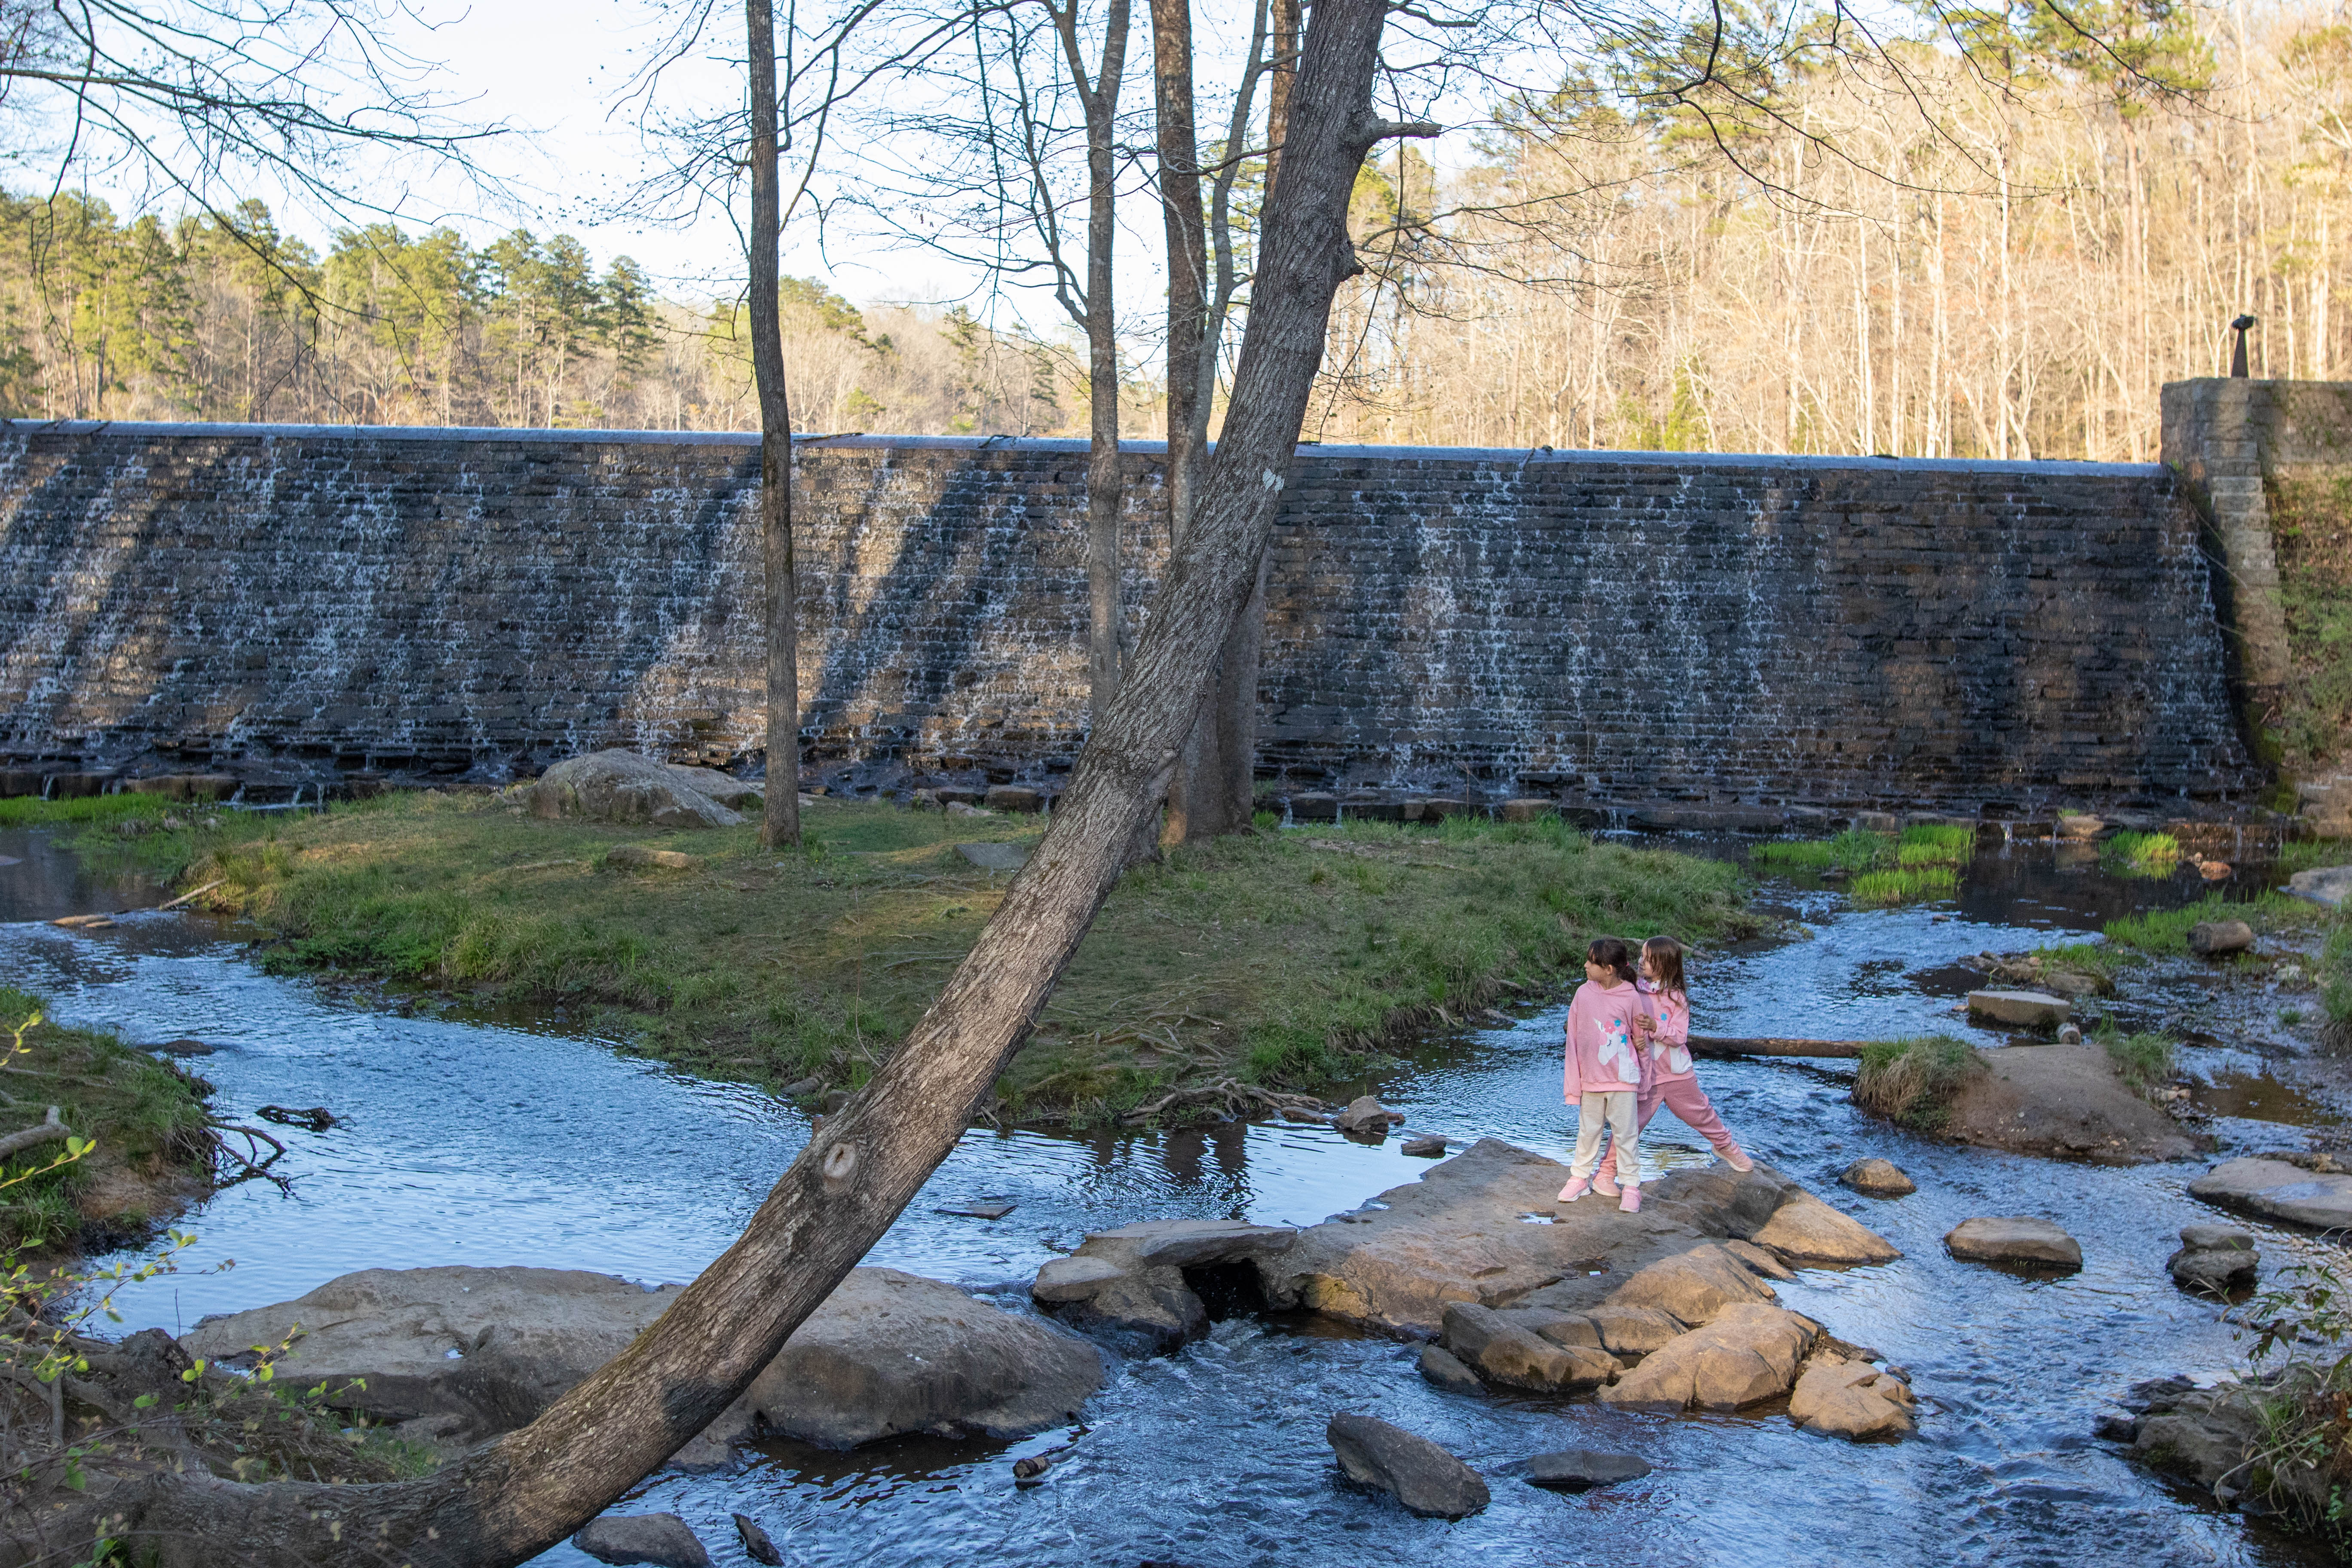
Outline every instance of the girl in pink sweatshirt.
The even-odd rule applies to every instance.
[[[1612,1154],[1629,1177],[1622,1183],[1621,1211],[1637,1212],[1640,1205],[1636,1100],[1643,1077],[1639,1057],[1637,1019],[1645,1017],[1643,998],[1636,988],[1632,955],[1623,941],[1605,937],[1589,944],[1585,983],[1574,994],[1565,1026],[1565,1099],[1579,1107],[1579,1128],[1570,1179],[1558,1194],[1561,1201],[1575,1202],[1590,1190],[1600,1158],[1604,1123],[1612,1135]]]
[[[1684,948],[1674,938],[1660,936],[1643,943],[1637,984],[1643,995],[1644,1016],[1635,1023],[1643,1038],[1642,1079],[1637,1097],[1636,1134],[1646,1127],[1662,1105],[1707,1139],[1721,1158],[1736,1171],[1746,1173],[1754,1166],[1727,1129],[1696,1080],[1695,1067],[1688,1047],[1689,1005],[1684,975]],[[1619,1191],[1614,1176],[1619,1163],[1613,1149],[1597,1166],[1591,1190],[1607,1196]]]

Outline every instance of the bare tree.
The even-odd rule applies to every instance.
[[[746,0],[751,215],[748,250],[751,353],[761,432],[761,538],[762,545],[766,785],[760,832],[763,848],[799,845],[799,706],[796,594],[791,502],[793,463],[789,398],[783,363],[779,278],[782,214],[775,32],[772,0]]]

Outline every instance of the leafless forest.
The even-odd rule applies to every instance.
[[[1344,289],[1307,434],[1329,441],[2150,459],[2162,382],[2225,369],[2230,318],[2252,311],[2254,374],[2341,377],[2352,348],[2334,276],[2352,220],[2352,24],[2338,7],[2185,10],[2129,50],[2021,59],[2007,79],[1923,48],[1878,82],[1851,69],[1776,85],[1779,111],[1748,132],[1510,102],[1476,132],[1475,159],[1439,174],[1409,142],[1387,149],[1359,181],[1354,220],[1368,270]],[[755,425],[739,301],[664,298],[625,258],[598,265],[576,241],[519,232],[478,248],[451,231],[347,230],[319,250],[279,232],[257,203],[222,221],[115,215],[68,196],[0,205],[0,408],[30,416],[748,429]],[[796,423],[806,429],[1082,435],[1087,426],[1083,344],[988,326],[986,309],[854,305],[819,282],[790,282],[783,301]],[[1155,430],[1157,344],[1137,334],[1129,429]],[[2162,89],[2115,62],[2126,58],[2161,65]],[[1139,322],[1158,301],[1129,298]]]

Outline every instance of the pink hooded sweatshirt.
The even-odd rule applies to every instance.
[[[1654,1084],[1684,1080],[1695,1078],[1695,1066],[1688,1046],[1690,1014],[1687,995],[1656,991],[1645,981],[1637,981],[1644,1007],[1655,1025],[1642,1063],[1644,1089]]]
[[[1640,1089],[1643,1078],[1631,1018],[1645,1007],[1645,1000],[1631,983],[1604,988],[1587,979],[1573,995],[1565,1027],[1565,1093],[1568,1102],[1576,1103],[1583,1094]]]

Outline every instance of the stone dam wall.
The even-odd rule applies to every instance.
[[[2237,724],[2197,512],[2162,466],[1305,447],[1293,467],[1274,544],[1259,771],[1290,787],[1790,807],[1903,807],[2027,816],[2064,802],[2160,806],[2243,802],[2263,785]],[[19,423],[0,425],[0,755],[47,770],[238,773],[283,780],[524,776],[569,753],[614,743],[721,764],[755,763],[761,728],[754,439],[737,435]],[[1084,445],[1077,442],[859,437],[803,445],[796,499],[809,770],[837,787],[889,787],[912,777],[1056,783],[1080,749],[1085,706]],[[1128,606],[1138,631],[1167,548],[1157,447],[1129,456]]]

